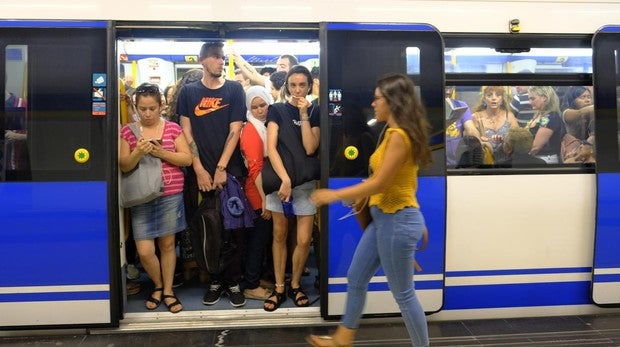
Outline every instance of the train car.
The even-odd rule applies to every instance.
[[[6,335],[15,330],[57,329],[146,330],[312,324],[339,317],[343,312],[348,265],[361,231],[345,206],[334,204],[322,209],[309,273],[304,282],[313,305],[298,309],[289,302],[272,314],[262,310],[262,301],[250,302],[243,308],[232,308],[224,302],[210,308],[200,303],[206,285],[195,278],[175,290],[186,309],[176,316],[162,309],[148,312],[143,305],[149,292],[147,279],[140,294],[128,295],[125,214],[119,206],[118,131],[121,120],[121,79],[158,83],[163,90],[190,69],[200,67],[197,55],[203,40],[222,40],[257,68],[273,65],[280,54],[296,54],[303,65],[319,68],[321,120],[321,186],[340,187],[365,178],[368,154],[379,139],[383,125],[375,123],[370,105],[376,79],[386,72],[403,72],[413,79],[428,110],[432,128],[433,165],[420,173],[419,197],[430,234],[429,247],[415,255],[422,269],[415,274],[416,288],[429,320],[449,320],[590,314],[619,311],[620,277],[618,191],[620,165],[618,96],[619,88],[620,7],[618,1],[596,1],[585,4],[573,1],[417,1],[284,3],[264,0],[259,6],[245,2],[139,1],[113,6],[92,0],[75,3],[28,0],[0,5],[0,88],[6,93],[0,106],[0,262],[0,327]],[[467,116],[451,112],[457,99],[481,116],[484,86],[504,91],[505,119],[514,98],[514,112],[529,100],[518,87],[547,87],[559,100],[568,98],[574,88],[594,95],[594,111],[585,127],[588,136],[579,137],[579,150],[595,147],[588,160],[559,160],[555,163],[509,166],[496,162],[462,162],[470,148],[452,140],[466,134],[453,125]],[[399,315],[381,270],[371,281],[365,313],[370,317]],[[482,116],[471,120],[484,128]],[[234,60],[227,65],[231,79]],[[502,148],[489,145],[497,154]]]

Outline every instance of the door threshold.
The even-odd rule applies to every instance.
[[[119,322],[119,327],[111,329],[92,329],[91,334],[127,333],[129,332],[194,330],[205,329],[209,330],[226,329],[252,328],[270,326],[302,326],[323,325],[327,323],[320,317],[320,307],[307,307],[305,308],[280,308],[274,312],[267,312],[262,309],[252,309],[185,311],[174,314],[167,312],[151,312],[129,313],[125,314],[125,318]],[[338,323],[334,320],[333,325]]]

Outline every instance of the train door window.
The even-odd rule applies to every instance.
[[[615,60],[616,92],[616,114],[617,124],[620,124],[620,50],[615,50],[614,53]],[[619,157],[616,159],[620,160],[620,125],[618,128],[618,149]]]
[[[569,47],[533,48],[531,43],[516,47],[503,48],[501,41],[490,42],[498,47],[469,47],[465,45],[446,46],[444,61],[446,69],[445,111],[446,127],[446,162],[448,169],[467,169],[494,168],[499,169],[512,168],[543,169],[555,166],[580,168],[591,167],[595,161],[594,147],[594,112],[591,77],[592,71],[592,49],[588,47],[570,47],[571,43],[566,43]]]
[[[27,143],[27,86],[28,46],[24,45],[7,45],[5,49],[5,93],[4,100],[5,114],[3,128],[3,136],[0,145],[1,160],[0,181],[22,181],[31,179],[29,153]]]

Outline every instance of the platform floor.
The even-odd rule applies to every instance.
[[[620,313],[607,315],[558,317],[463,321],[435,322],[428,323],[432,346],[620,346]],[[147,331],[131,333],[105,332],[94,330],[83,333],[50,336],[10,337],[0,338],[0,346],[99,346],[106,347],[129,346],[169,346],[173,347],[190,346],[221,347],[230,346],[305,346],[304,337],[308,334],[327,334],[333,332],[336,327],[332,324],[318,326],[314,325],[301,326],[240,329],[215,329],[156,331]],[[356,341],[355,346],[410,346],[405,327],[399,318],[375,318],[364,320]]]

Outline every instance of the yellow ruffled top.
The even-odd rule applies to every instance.
[[[369,205],[375,205],[385,213],[394,213],[406,207],[413,207],[420,208],[416,197],[418,164],[413,159],[411,154],[412,146],[411,140],[405,131],[400,128],[388,128],[382,141],[370,158],[369,164],[373,174],[377,172],[383,160],[388,143],[392,135],[396,132],[400,133],[403,137],[408,148],[407,160],[400,166],[396,175],[391,183],[384,192],[370,196]]]

